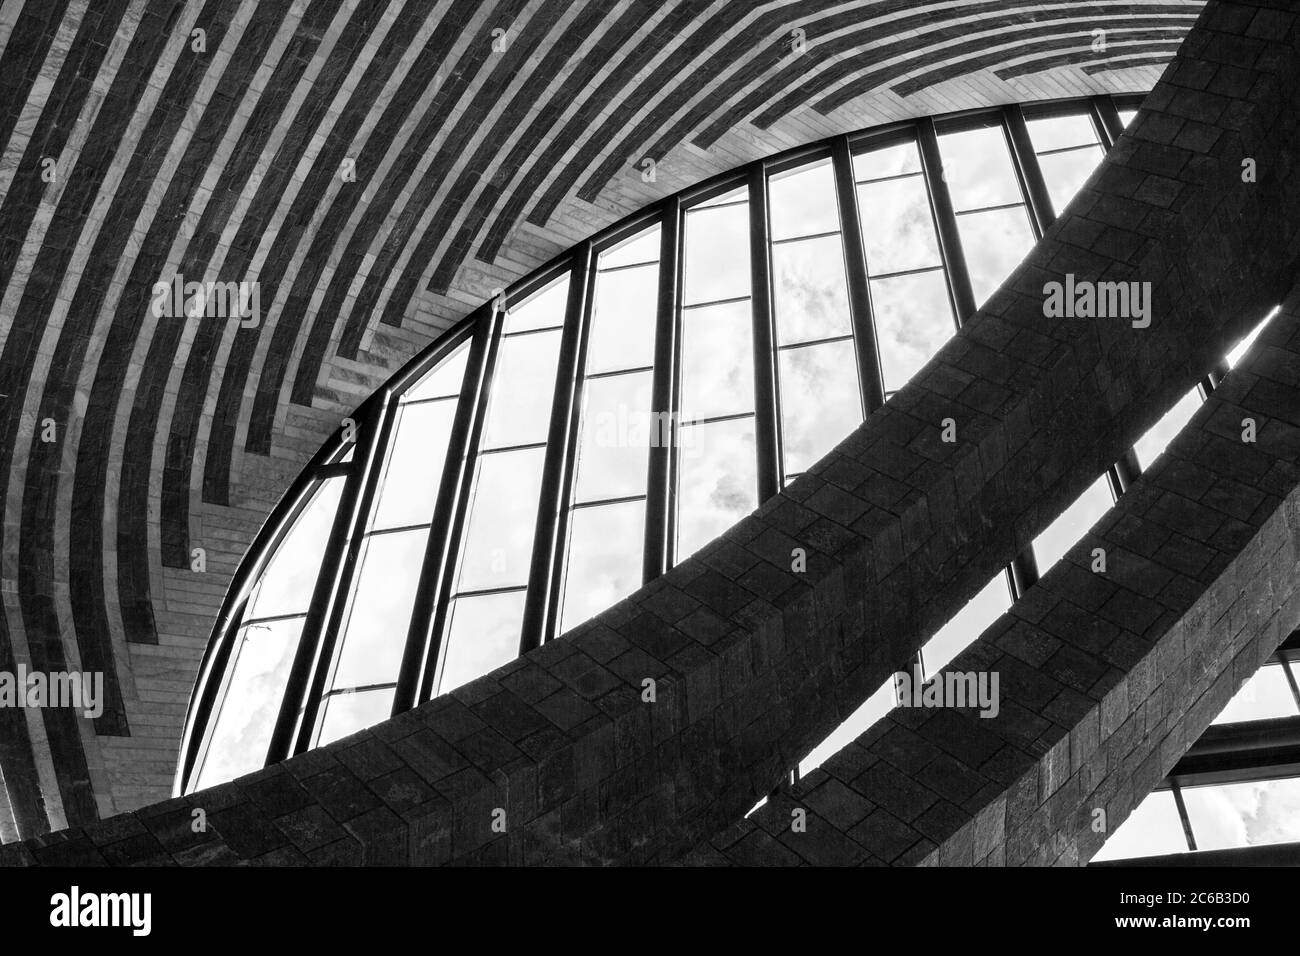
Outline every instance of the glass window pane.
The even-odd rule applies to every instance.
[[[957,217],[962,246],[970,274],[977,305],[981,305],[1002,283],[1020,263],[1035,242],[1025,207],[1017,206],[1009,208],[985,211]]]
[[[419,529],[369,536],[364,545],[347,623],[341,639],[337,667],[330,688],[337,689],[396,681],[405,643],[426,545],[427,530]]]
[[[508,310],[503,322],[503,332],[510,333],[545,328],[557,328],[563,325],[567,306],[569,275],[567,271],[552,284],[519,304],[508,303]]]
[[[463,344],[402,395],[402,401],[413,401],[458,396],[460,392],[468,357],[469,345],[468,341]]]
[[[1098,479],[1034,540],[1033,548],[1040,574],[1044,574],[1112,507],[1113,501],[1107,479],[1104,475]]]
[[[599,257],[599,268],[606,269],[659,261],[661,237],[659,225],[655,225],[649,229],[624,241],[618,245],[602,252]]]
[[[748,186],[743,184],[713,198],[694,205],[692,209],[701,209],[740,202],[747,201],[748,191]]]
[[[1100,861],[1188,852],[1188,847],[1173,794],[1170,790],[1158,790],[1152,792],[1137,806],[1123,823],[1107,840],[1093,860]]]
[[[921,172],[922,168],[918,150],[913,139],[893,145],[869,150],[853,156],[853,165],[854,177],[856,181],[868,180]]]
[[[1185,426],[1202,404],[1202,399],[1198,390],[1194,387],[1168,412],[1138,440],[1134,447],[1141,469],[1149,468],[1170,442]]]
[[[232,651],[229,684],[214,720],[212,734],[194,790],[226,781],[263,767],[302,628],[303,617],[245,625],[236,636],[239,645]]]
[[[1104,154],[1099,147],[1042,155],[1039,162],[1055,212],[1060,215],[1100,162]]]
[[[679,466],[677,549],[678,560],[683,559],[728,529],[757,506],[754,419],[747,418],[681,427]]]
[[[456,598],[452,605],[449,625],[446,632],[444,658],[438,693],[446,693],[518,657],[525,592],[521,591]]]
[[[1235,368],[1273,317],[1280,311],[1280,307],[1275,306],[1262,321],[1258,324],[1229,352],[1226,358],[1230,368]]]
[[[769,179],[768,187],[771,230],[770,239],[779,240],[837,231],[840,229],[832,165],[828,158],[814,164],[773,175]]]
[[[681,389],[681,414],[684,421],[749,412],[754,408],[752,329],[752,309],[748,301],[685,309],[682,314],[683,335]]]
[[[896,705],[892,681],[887,681],[878,690],[818,745],[798,765],[798,771],[801,777],[807,775],[863,733],[892,709]]]
[[[457,587],[462,591],[521,585],[527,583],[538,504],[545,449],[535,448],[480,456],[479,460]]]
[[[645,504],[643,500],[593,507],[572,509],[570,516],[570,541],[565,573],[564,595],[560,627],[561,634],[610,607],[637,589],[642,584],[642,572]]]
[[[885,390],[891,392],[901,388],[956,332],[945,276],[940,272],[931,272],[871,281],[870,285],[878,348]]]
[[[943,669],[962,651],[977,639],[1002,614],[1011,606],[1010,593],[1004,572],[1000,572],[925,644],[922,653],[925,679],[929,679]]]
[[[658,275],[657,264],[599,273],[597,277],[591,328],[589,336],[586,366],[588,374],[653,365]]]
[[[1074,115],[1054,116],[1027,120],[1026,124],[1033,147],[1038,152],[1096,143],[1100,140],[1089,116],[1085,114]]]
[[[1138,110],[1136,109],[1119,109],[1118,112],[1125,127],[1129,125],[1137,114]]]
[[[1184,788],[1182,794],[1198,851],[1238,847],[1266,845],[1300,840],[1300,777],[1284,779]]]
[[[786,473],[802,472],[817,461],[862,422],[862,412],[854,344],[852,340],[841,341],[778,351],[778,362],[784,461]]]
[[[497,368],[493,377],[483,447],[489,449],[546,441],[547,437],[561,335],[560,330],[502,338]]]
[[[394,688],[382,688],[359,692],[347,692],[328,696],[325,700],[320,734],[316,746],[324,745],[386,720],[391,714]]]
[[[266,569],[260,577],[256,591],[245,614],[245,620],[305,612],[309,605],[345,478],[340,476],[321,481],[312,496],[278,546]]]
[[[925,184],[921,177],[872,183],[858,186],[859,207],[869,272],[874,275],[931,267],[942,264]]]
[[[783,345],[848,334],[852,328],[849,310],[841,240],[838,235],[772,245],[772,258],[774,314],[778,344]]]
[[[1009,153],[1001,125],[943,134],[938,137],[945,176],[955,211],[961,211],[1024,201]]]
[[[456,400],[443,400],[402,406],[394,433],[382,484],[379,490],[372,530],[430,523],[442,473],[450,432],[457,405]]]
[[[644,494],[647,478],[647,460],[652,428],[650,412],[652,372],[642,372],[585,380],[583,387],[583,410],[574,501],[581,502]],[[667,444],[668,434],[656,434],[656,440]]]
[[[1266,664],[1247,680],[1224,709],[1211,723],[1217,724],[1257,720],[1297,715],[1296,701],[1281,664]]]
[[[747,203],[725,207],[687,210],[685,217],[683,304],[700,303],[749,296],[751,284],[749,253],[749,209]]]

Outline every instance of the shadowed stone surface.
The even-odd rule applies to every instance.
[[[998,672],[1000,712],[984,719],[977,709],[897,708],[797,784],[751,816],[683,856],[682,863],[747,865],[755,847],[775,841],[805,864],[1039,865],[1085,863],[1172,767],[1252,674],[1300,623],[1300,299],[1295,295],[1165,452],[1056,566],[944,669],[944,673]],[[1256,441],[1243,442],[1244,422],[1256,428]],[[1105,573],[1094,572],[1098,548],[1107,563]],[[800,833],[791,828],[798,810],[804,811]]]

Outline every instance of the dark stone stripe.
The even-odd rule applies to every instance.
[[[994,66],[1005,60],[1005,53],[984,55],[961,63],[943,67],[904,81],[891,88],[899,95],[906,97],[926,88],[951,79]],[[1180,37],[1185,31],[1175,27],[1159,27],[1150,29],[1111,28],[1107,34],[1114,42],[1129,41],[1158,41],[1173,37]],[[1023,51],[1018,51],[1017,55],[1028,53],[1045,53],[1077,46],[1080,41],[1080,37],[1058,37],[1027,44]],[[1088,52],[1082,52],[1078,55],[1085,60],[1089,58]]]
[[[224,166],[217,185],[182,260],[181,274],[195,277],[205,274],[216,246],[234,208],[236,198],[248,189],[248,182],[273,130],[342,0],[321,0],[309,6],[306,18],[300,22],[260,96],[233,155]],[[230,321],[215,318],[200,320],[187,360],[171,421],[163,475],[161,519],[162,565],[183,568],[189,563],[189,488],[203,408],[215,360]],[[244,277],[248,257],[235,249],[224,263],[218,279],[238,281]],[[148,500],[138,499],[131,510],[147,511]],[[254,215],[269,214],[269,210],[249,210]]]
[[[464,163],[457,179],[444,202],[445,207],[458,211],[468,202],[481,170],[495,167],[503,172],[517,168],[499,158],[500,146],[525,119],[529,108],[535,104],[539,90],[549,79],[566,74],[565,64],[578,62],[576,51],[597,29],[605,26],[604,16],[610,12],[587,9],[563,33],[562,42],[551,47],[533,74],[537,79],[538,89],[526,82],[505,109],[468,163]],[[477,231],[486,215],[489,189],[480,194],[448,247],[448,254],[440,259],[433,278],[435,285],[449,285],[459,266],[468,256]],[[432,229],[422,237],[420,249],[412,260],[427,262],[437,244],[443,237],[440,229]],[[563,94],[552,101],[549,108],[552,122],[570,101]],[[400,312],[389,308],[382,320],[391,324],[400,322]],[[510,154],[510,158],[522,162],[524,158],[517,142]],[[492,181],[500,182],[506,178],[499,174]],[[537,128],[535,120],[528,133]]]
[[[614,141],[624,133],[630,118],[651,99],[680,82],[680,74],[701,46],[707,46],[711,39],[730,30],[748,12],[739,4],[729,4],[712,16],[680,44],[678,48],[647,78],[620,96],[626,85],[626,76],[635,75],[661,50],[661,41],[652,36],[637,48],[627,62],[628,69],[611,75],[592,96],[591,109],[584,112],[584,123],[575,127],[577,134],[569,133],[569,146],[585,136],[588,142],[601,143]],[[570,193],[583,171],[566,165],[528,214],[528,221],[544,226],[556,208]],[[560,162],[564,149],[558,149],[550,165],[540,163],[537,189]],[[611,103],[616,104],[611,113],[593,133],[590,128],[591,119],[599,115],[600,107]],[[773,23],[781,22],[782,16],[778,11],[767,18]],[[674,33],[685,34],[687,24],[675,25]],[[534,195],[534,190],[523,188],[524,195]]]
[[[47,4],[25,3],[12,30],[0,63],[0,145],[7,144],[30,96],[30,92],[61,24],[68,0],[52,0]],[[30,216],[24,222],[21,233],[9,225],[8,195],[0,207],[0,222],[7,224],[0,242],[0,291],[7,286],[18,255]],[[25,167],[20,165],[10,185],[11,194]],[[58,101],[50,97],[44,109],[58,111]],[[32,153],[36,138],[33,134],[26,153]]]
[[[148,540],[150,520],[148,509],[153,449],[169,373],[174,363],[186,321],[196,320],[176,317],[158,318],[132,399],[123,448],[117,504],[117,590],[124,607],[130,601],[138,618],[127,625],[129,631],[148,622],[154,643],[157,639],[152,606],[150,552],[138,544]],[[159,208],[163,210],[186,210],[202,182],[212,153],[230,125],[242,95],[250,85],[290,7],[290,0],[258,3],[195,126],[196,131],[171,177]],[[149,308],[152,285],[160,276],[181,224],[181,217],[158,216],[153,220],[129,276],[117,312],[138,324]]]
[[[480,170],[491,168],[498,170],[469,210],[448,248],[461,250],[459,255],[442,258],[441,263],[457,262],[451,269],[452,277],[465,258],[489,211],[495,207],[501,190],[536,149],[536,145],[573,97],[581,94],[570,65],[586,72],[608,62],[602,54],[606,33],[598,34],[591,53],[580,61],[575,53],[599,28],[605,31],[627,29],[632,19],[625,14],[612,24],[607,24],[604,12],[587,8],[562,35],[561,42],[551,47],[534,73],[540,85],[555,77],[566,77],[555,97],[531,122],[503,160],[500,156],[500,145],[526,118],[529,110],[536,102],[537,90],[526,82],[480,145],[444,199],[442,207],[459,211],[469,201],[472,190],[480,181]],[[399,327],[424,267],[446,234],[437,224],[423,234],[379,321],[383,324]],[[373,268],[358,299],[366,303],[367,316],[392,270],[393,260],[408,237],[399,245],[390,240],[385,249],[385,267],[382,276]],[[428,201],[421,203],[421,210],[428,208]]]
[[[631,156],[634,150],[653,157],[662,157],[686,139],[716,112],[720,104],[735,104],[714,120],[694,142],[707,148],[734,125],[770,101],[771,96],[789,86],[811,63],[820,62],[840,52],[853,52],[866,40],[880,39],[884,33],[923,28],[951,15],[952,10],[929,8],[887,24],[877,23],[879,17],[917,8],[914,0],[884,0],[865,9],[833,14],[816,21],[800,20],[799,25],[807,31],[807,42],[816,45],[816,57],[795,58],[792,54],[789,34],[782,37],[775,46],[768,44],[763,55],[750,58],[714,94],[696,105],[670,129],[661,131],[658,140],[647,149],[640,140],[622,151]],[[598,194],[613,173],[613,158],[585,182],[579,196]],[[960,9],[962,13],[996,12],[1042,0],[994,1]],[[865,19],[872,21],[862,29],[840,37],[818,40],[820,36],[860,23]],[[723,59],[733,62],[744,60],[743,48],[724,52]],[[754,91],[742,96],[742,91],[764,75],[770,78]],[[654,132],[652,123],[644,123],[636,133],[646,138]],[[600,178],[606,166],[610,171]]]
[[[584,97],[583,91],[593,85],[610,59],[637,55],[635,51],[625,55],[623,47],[634,40],[636,31],[644,21],[644,12],[634,8],[626,11],[615,24],[602,35],[591,55],[571,65],[571,72],[556,98],[557,103],[567,104],[577,100],[582,103],[575,115],[538,156],[535,145],[540,139],[539,130],[551,128],[559,119],[560,109],[548,105],[530,130],[512,150],[502,167],[514,180],[516,171],[523,175],[521,187],[507,191],[508,180],[497,177],[485,189],[483,198],[462,230],[464,236],[479,236],[489,214],[495,216],[475,256],[486,263],[494,261],[506,236],[517,224],[530,197],[540,185],[549,164],[554,164],[573,141],[573,131],[581,130],[599,98],[599,92]],[[390,300],[389,309],[394,309],[394,302],[409,300],[419,276],[411,278],[411,288],[403,294],[405,275]],[[425,258],[418,252],[415,259]],[[427,247],[431,257],[433,248]]]
[[[17,708],[0,707],[0,769],[4,776],[4,786],[8,794],[11,810],[20,836],[25,838],[50,831],[50,826],[39,784],[39,778],[28,732],[25,712]],[[0,607],[0,671],[16,673],[16,665],[5,612]]]
[[[1144,66],[1164,66],[1173,59],[1173,53],[1156,56],[1144,56],[1139,54],[1117,57],[1103,63],[1088,65],[1083,67],[1084,73],[1093,74],[1115,71]]]
[[[1095,67],[1104,66],[1114,61],[1118,57],[1104,55],[1100,57],[1090,49],[1070,51],[1053,54],[994,71],[1000,79],[1007,80],[1065,66],[1088,64]],[[1181,43],[1181,39],[1156,40],[1144,40],[1140,49],[1145,52],[1162,49],[1167,49],[1166,58],[1172,58],[1173,53]],[[1127,38],[1122,37],[1117,41],[1108,41],[1108,49],[1118,42],[1126,42]],[[1124,49],[1133,50],[1132,46]]]
[[[388,5],[388,0],[366,0],[355,11],[319,72],[293,123],[287,129],[280,148],[265,175],[234,240],[227,260],[236,274],[246,270],[275,211],[279,198],[289,186],[296,165],[326,114],[360,48],[365,43]],[[203,501],[228,506],[233,454],[246,383],[267,316],[256,328],[238,328],[226,361],[208,435],[202,490]],[[271,308],[270,297],[262,297],[264,308]],[[260,275],[263,292],[270,286]]]
[[[1150,27],[1166,26],[1173,33],[1185,33],[1196,17],[1189,15],[1176,17],[1141,17],[1128,20],[1124,28],[1114,26],[1105,18],[1096,18],[1077,24],[1053,24],[1015,31],[1002,42],[1014,41],[1025,44],[1023,49],[1010,54],[1004,49],[991,58],[976,58],[960,64],[952,62],[957,58],[987,51],[988,39],[977,39],[938,50],[933,50],[903,64],[874,71],[833,92],[815,104],[814,108],[825,115],[868,91],[888,83],[919,66],[937,66],[951,68],[957,76],[980,69],[979,61],[994,65],[1004,62],[1009,55],[1021,55],[1032,50],[1048,48],[1046,41],[1065,32],[1086,32],[1099,27],[1107,29],[1109,35]],[[763,112],[755,121],[755,125],[765,127],[789,110],[801,105],[817,91],[793,103],[788,97]],[[830,84],[818,84],[818,89],[825,89]],[[911,84],[904,84],[904,88],[912,89]]]
[[[578,47],[606,23],[601,12],[588,9],[561,35],[560,42],[550,47],[534,74],[540,84],[560,75],[566,77],[559,93],[541,115],[535,117],[504,160],[500,156],[500,145],[526,118],[529,109],[536,103],[537,90],[526,81],[468,162],[461,163],[461,173],[442,201],[442,207],[457,211],[466,205],[484,169],[494,168],[498,171],[469,209],[448,249],[458,251],[439,260],[449,266],[452,277],[465,258],[490,209],[494,208],[502,186],[522,164],[563,108],[581,89],[568,67],[584,65],[587,72],[608,61],[594,54],[580,61],[575,56]],[[364,307],[354,311],[338,353],[354,358],[358,341],[398,257],[418,224],[413,213],[426,211],[433,197],[429,194],[437,180],[426,177],[419,203],[411,203],[364,284],[357,301]],[[380,318],[381,325],[400,326],[425,266],[446,236],[444,224],[435,224],[421,236]],[[633,19],[624,15],[612,28]],[[600,50],[601,39],[594,46]]]
[[[108,50],[100,34],[113,35],[127,6],[124,0],[88,7],[52,90],[36,134],[31,139],[0,217],[11,215],[15,199],[24,218],[15,235],[26,235],[46,184],[41,181],[39,163],[42,156],[61,157],[91,84],[85,77],[96,75]],[[25,557],[19,564],[18,592],[32,670],[48,673],[70,670],[54,600],[53,549],[24,547],[29,539],[20,533],[20,547]],[[63,809],[69,826],[83,825],[99,819],[77,716],[72,710],[47,706],[40,709]],[[36,478],[36,485],[46,491],[45,508],[28,512],[25,500],[21,523],[26,531],[34,521],[53,529],[56,502],[49,483]],[[103,647],[86,634],[85,639],[93,659],[82,668],[104,672],[106,688],[118,691],[111,647],[105,660],[97,660]],[[58,284],[44,285],[35,274],[24,292],[53,303]],[[28,371],[41,335],[34,327],[26,344],[32,353],[24,367]],[[80,195],[76,190],[68,201],[75,207]],[[66,437],[67,419],[56,422]],[[2,462],[7,473],[10,460],[7,453]],[[32,440],[40,444],[38,429]]]
[[[112,144],[119,140],[129,120],[131,100],[137,85],[127,71],[119,71],[106,95],[73,169],[63,169],[64,188],[18,306],[14,330],[30,354],[11,357],[8,346],[0,363],[18,382],[4,389],[16,414],[22,409],[42,331],[82,229],[113,158]],[[58,644],[57,659],[63,659],[62,634],[52,603],[57,501],[63,450],[71,418],[79,361],[68,368],[56,361],[50,368],[37,417],[54,419],[61,439],[50,444],[40,440],[38,427],[29,447],[20,521],[20,548],[25,557],[20,567],[20,606],[30,643]],[[103,674],[103,714],[93,722],[97,734],[126,736],[129,732],[110,633],[107,628],[72,627],[83,671]],[[161,0],[148,8],[134,34],[123,63],[152,64],[161,48],[160,24],[173,3]],[[75,722],[56,721],[51,746],[70,754],[72,773],[77,779],[88,779],[79,731]],[[98,40],[116,29],[117,18],[94,23],[82,49],[100,50],[97,60],[84,60],[75,68],[85,75],[95,74],[108,47]],[[0,493],[7,494],[15,437],[7,429],[0,455]],[[123,14],[126,3],[100,7],[99,17]],[[64,800],[85,808],[81,796],[64,794]],[[71,792],[80,786],[61,778],[60,787]]]
[[[1133,12],[1135,5],[1119,7],[1084,2],[1067,9],[1042,10],[1040,0],[998,0],[941,12],[926,11],[885,24],[872,23],[859,30],[817,43],[814,60],[793,60],[782,72],[742,98],[718,117],[693,142],[707,149],[725,133],[752,114],[762,111],[754,124],[765,128],[780,116],[801,105],[835,83],[850,76],[864,65],[862,58],[847,56],[822,73],[810,76],[804,82],[790,90],[809,61],[813,66],[834,56],[853,53],[865,42],[881,39],[884,31],[900,36],[896,42],[869,52],[872,62],[923,50],[933,45],[988,29],[1040,24],[1090,14],[1098,17]],[[1144,12],[1186,13],[1185,5],[1146,5]],[[949,24],[938,29],[925,29],[955,17],[984,16],[978,23]],[[909,3],[871,12],[877,16],[908,9]],[[908,31],[927,30],[919,35],[901,36]],[[986,38],[975,42],[984,48],[992,41]]]
[[[483,116],[496,105],[503,85],[526,66],[550,23],[545,19],[533,19],[524,35],[513,37],[502,54],[493,52],[490,30],[496,25],[512,25],[524,6],[522,0],[504,0],[450,71],[451,78],[444,86],[445,93],[423,117],[367,207],[361,221],[349,236],[348,245],[315,317],[295,378],[291,399],[295,404],[310,405],[335,322],[345,322],[336,354],[354,359],[379,289],[371,283],[343,317],[345,297],[374,238],[382,229],[389,230],[384,254],[371,265],[370,276],[386,276],[391,259],[403,245],[447,173],[463,160],[467,141],[477,127],[477,123],[449,123],[451,111],[461,91],[480,79],[479,88],[465,110],[465,116]],[[428,63],[427,74],[414,69],[394,99],[408,114],[428,87],[428,76],[443,66],[454,43],[463,35],[464,24],[443,21],[425,49],[439,55]],[[420,160],[430,151],[441,134],[442,140],[423,180],[418,182],[394,220],[392,207],[405,185],[411,183]],[[552,6],[546,16],[557,20],[563,9]]]
[[[78,445],[72,504],[71,578],[81,585],[70,590],[74,621],[78,631],[109,633],[103,585],[103,507],[112,427],[143,305],[132,314],[120,305],[105,336]],[[117,191],[76,292],[55,353],[54,368],[79,368],[87,345],[86,330],[93,327],[129,235],[128,225],[134,222],[185,115],[184,109],[155,108]],[[151,603],[138,597],[142,585],[147,593],[147,573],[140,585],[128,580],[136,565],[128,561],[119,565],[119,579],[127,577],[129,585],[118,597],[127,641],[157,643]],[[181,53],[159,99],[161,103],[190,103],[205,73],[205,63],[189,53]],[[197,21],[207,32],[209,51],[218,48],[229,20],[237,7],[237,0],[208,0]],[[143,547],[142,543],[120,533],[113,545],[121,555]]]
[[[279,286],[293,260],[305,230],[328,187],[328,181],[336,174],[364,121],[376,107],[377,98],[421,26],[421,18],[401,15],[394,23],[348,101],[295,200],[262,270],[262,300],[273,301]],[[308,283],[305,296],[298,281],[280,314],[258,381],[245,440],[246,451],[269,456],[276,412],[280,402],[280,387],[285,376],[312,289]],[[328,253],[334,237],[326,226],[315,235],[299,273],[312,270]],[[293,302],[294,297],[304,298],[301,304]]]

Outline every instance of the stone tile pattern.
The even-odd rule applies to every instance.
[[[1222,710],[1232,695],[1300,624],[1300,293],[1295,295],[1169,448],[1093,529],[1018,602],[943,670],[999,673],[1000,713],[983,719],[977,709],[896,708],[791,789],[775,796],[757,812],[682,856],[691,864],[908,865],[1071,865],[1085,863]],[[1253,420],[1257,441],[1243,442],[1244,421]],[[1106,571],[1093,570],[1101,548]]]
[[[584,626],[453,693],[376,727],[231,783],[106,821],[0,850],[9,863],[164,861],[187,863],[647,863],[672,861],[737,820],[797,760],[849,713],[1211,367],[1294,284],[1300,187],[1295,176],[1296,15],[1259,4],[1212,2],[1134,126],[1024,264],[914,381],[791,487],[696,555]],[[1152,325],[1043,317],[1043,283],[1069,272],[1087,278],[1152,282]],[[1093,676],[1140,689],[1139,656],[1119,657],[1132,665]],[[1258,182],[1241,182],[1242,156],[1257,160]],[[958,441],[940,441],[943,419],[956,420]],[[807,571],[791,571],[792,550],[807,549]],[[1066,684],[1063,663],[1056,660],[1042,678]],[[1129,750],[1100,737],[1094,755]],[[642,701],[646,679],[655,680],[655,703]],[[207,829],[194,833],[193,811],[206,813]],[[1221,658],[1204,653],[1194,659],[1212,668]],[[1142,778],[1154,783],[1163,757]]]
[[[558,0],[436,4],[415,0],[193,0],[25,0],[0,9],[0,500],[6,504],[0,566],[0,665],[104,672],[108,706],[92,726],[65,713],[0,714],[0,753],[12,808],[0,796],[0,840],[149,803],[167,794],[186,701],[210,627],[235,566],[289,481],[340,422],[410,357],[501,287],[624,215],[739,163],[830,135],[911,116],[1016,100],[1149,89],[1153,68],[1138,66],[1098,80],[1073,67],[1006,82],[986,67],[902,99],[883,84],[826,114],[802,107],[761,128],[731,106],[753,102],[753,113],[890,33],[906,0],[864,3],[848,14],[840,0],[785,0],[752,17],[748,4]],[[256,328],[151,316],[151,285],[178,272],[191,280],[259,281],[262,317]],[[896,29],[937,43],[967,7],[936,2]],[[1136,0],[1128,4],[1182,32],[1198,0]],[[795,26],[806,29],[810,50],[772,76]],[[659,165],[650,183],[635,162],[652,152]],[[190,573],[191,550],[206,550],[207,572]],[[1058,32],[1074,28],[1059,15],[1033,13]],[[706,152],[691,142],[706,126],[715,141]],[[42,440],[45,420],[56,424],[57,441]],[[1121,8],[1088,9],[1094,19]]]

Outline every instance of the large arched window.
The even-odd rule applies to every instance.
[[[586,241],[474,312],[362,406],[311,464],[275,512],[236,576],[205,658],[188,717],[176,785],[185,792],[225,780],[361,729],[475,679],[606,609],[712,540],[811,466],[918,371],[1016,266],[1121,132],[1116,102],[1101,97],[911,121],[835,139],[756,163],[682,193]],[[1034,556],[1028,553],[934,638],[913,666],[933,672],[1034,577]],[[886,700],[877,694],[836,735],[855,734]]]

